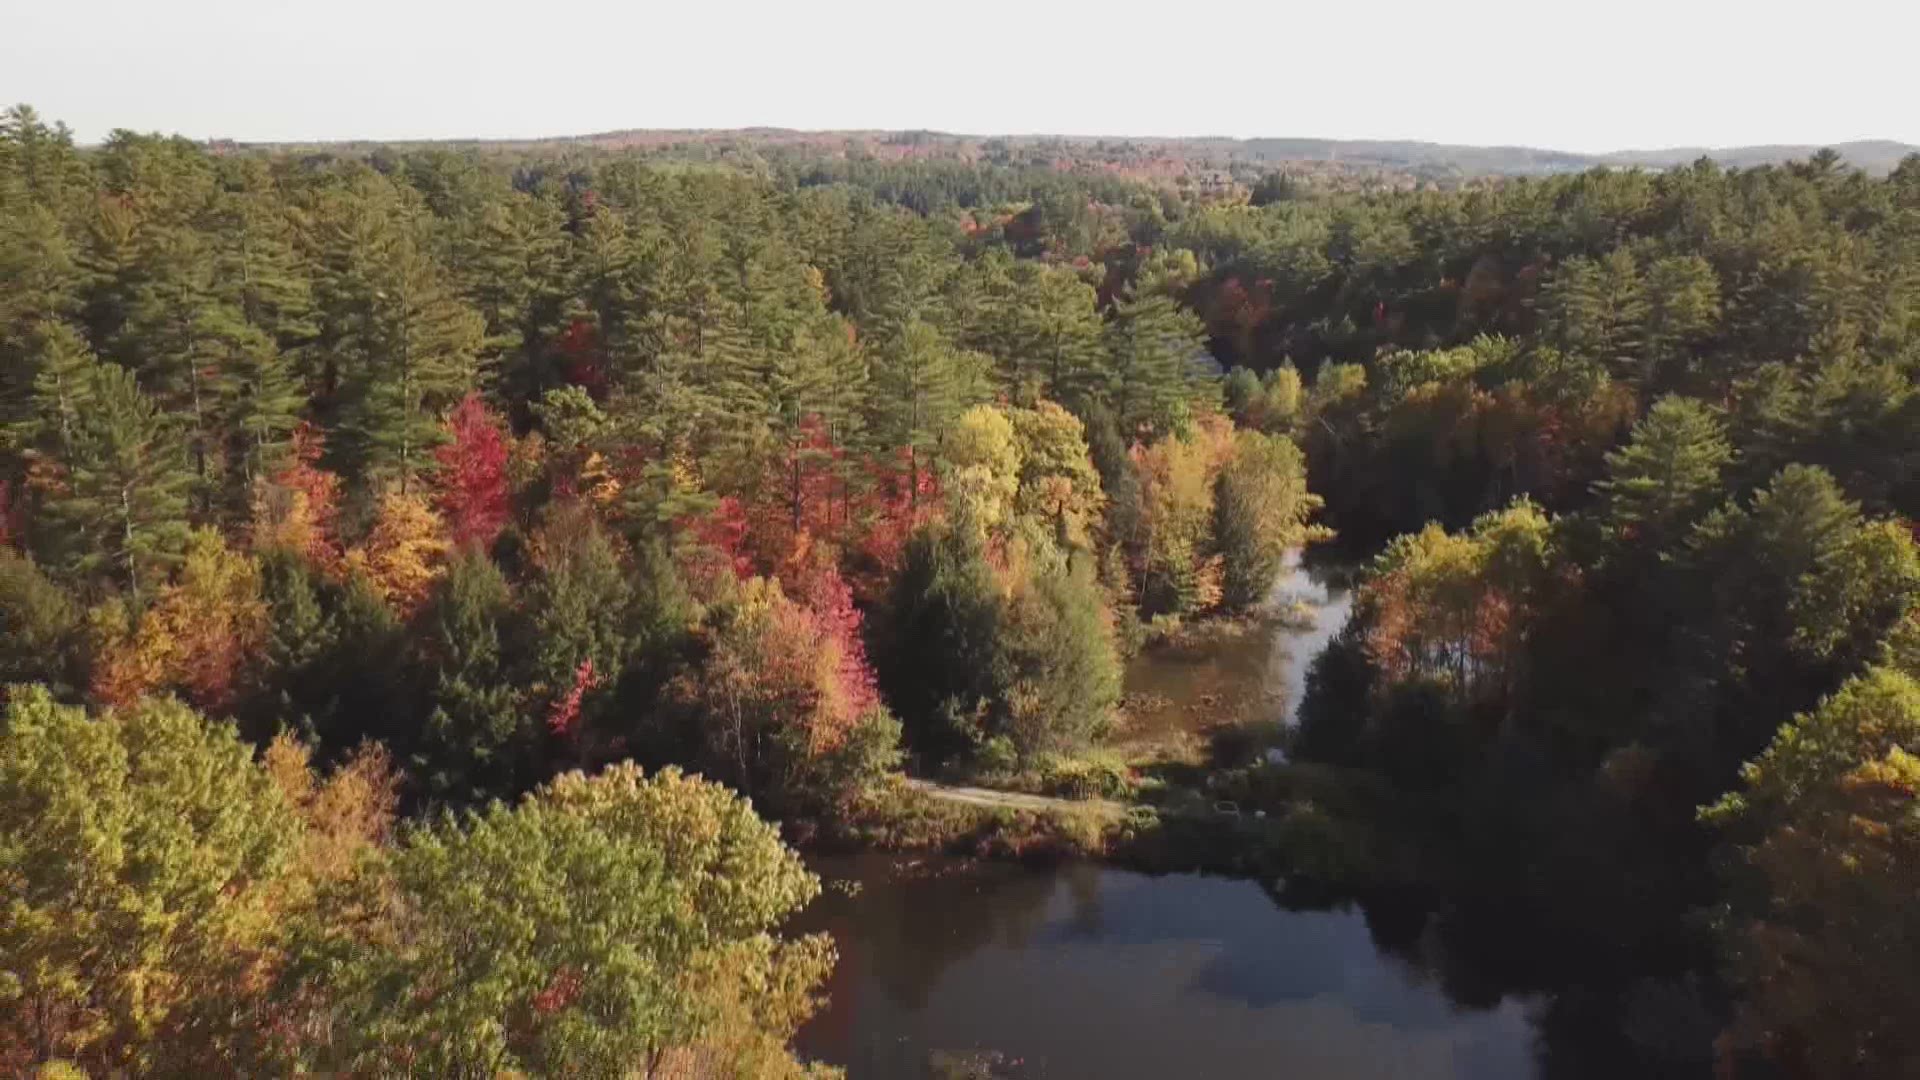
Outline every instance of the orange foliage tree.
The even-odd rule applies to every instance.
[[[444,574],[450,547],[442,520],[421,495],[389,490],[380,496],[376,521],[364,543],[347,552],[347,568],[363,576],[382,599],[400,613],[409,615],[424,602],[436,581]]]
[[[148,610],[131,617],[117,601],[102,607],[95,614],[96,650],[91,687],[93,696],[104,703],[126,705],[147,694],[163,690],[177,691],[202,710],[217,711],[233,705],[243,674],[255,669],[267,636],[267,610],[262,596],[259,566],[250,555],[230,549],[216,530],[200,529],[192,534],[185,559],[174,581],[164,587]]]
[[[859,617],[845,583],[829,565],[820,569],[806,588],[805,602],[788,597],[777,580],[757,576],[741,583],[735,599],[717,612],[705,634],[707,651],[702,662],[676,680],[668,692],[701,736],[705,768],[746,792],[782,808],[802,808],[849,796],[877,771],[891,766],[898,728],[881,705],[859,636]]]
[[[317,466],[325,448],[323,435],[309,423],[302,423],[294,432],[287,466],[257,484],[253,503],[252,542],[255,550],[278,547],[301,553],[311,564],[331,572],[340,568],[341,553],[335,531],[340,485],[339,476]]]

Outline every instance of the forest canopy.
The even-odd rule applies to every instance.
[[[1569,949],[1593,943],[1590,930],[1712,912],[1742,1040],[1811,1075],[1893,1075],[1920,1062],[1896,1001],[1860,1002],[1861,985],[1908,986],[1915,935],[1861,936],[1910,921],[1914,760],[1920,757],[1920,157],[1871,177],[1825,152],[1785,166],[1618,169],[1427,190],[1344,192],[1289,175],[1200,187],[1012,161],[887,163],[802,150],[769,162],[438,148],[250,150],[122,131],[89,148],[22,105],[0,119],[0,759],[0,880],[7,893],[0,1066],[68,1060],[89,1071],[653,1072],[692,1060],[741,1076],[803,1071],[786,1047],[832,964],[827,944],[779,929],[819,888],[772,825],[850,818],[899,775],[1007,776],[1098,747],[1112,729],[1126,653],[1184,620],[1244,617],[1268,606],[1289,552],[1324,540],[1364,559],[1353,621],[1317,663],[1288,751],[1298,760],[1382,777],[1430,810],[1431,852],[1518,867],[1503,884],[1565,917]]]

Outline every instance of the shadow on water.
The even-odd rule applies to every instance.
[[[831,932],[841,952],[826,1009],[799,1033],[803,1055],[846,1067],[851,1078],[1217,1078],[1583,1080],[1619,1077],[1706,1077],[1715,1017],[1682,949],[1668,949],[1668,931],[1606,925],[1579,911],[1544,911],[1523,885],[1527,867],[1459,865],[1438,882],[1251,881],[1180,873],[1155,875],[1081,862],[1048,868],[869,853],[812,860],[822,877],[855,886],[826,892],[796,928]],[[1142,654],[1128,672],[1128,692],[1164,701],[1156,723],[1198,734],[1290,719],[1303,695],[1309,662],[1344,625],[1350,603],[1342,571],[1291,562],[1271,605],[1290,614],[1243,635],[1202,638]],[[1420,846],[1419,827],[1388,842]]]
[[[818,859],[823,876],[860,882],[857,896],[831,895],[808,914],[804,928],[830,930],[842,951],[829,1008],[800,1034],[803,1054],[848,1067],[851,1077],[927,1077],[941,1051],[962,1060],[1000,1054],[996,1075],[1026,1077],[1398,1077],[1523,1078],[1535,1076],[1526,1001],[1515,997],[1482,1009],[1461,1009],[1422,968],[1375,947],[1365,917],[1355,909],[1301,912],[1282,910],[1253,882],[1191,875],[1151,876],[1081,863],[1050,869],[923,860],[903,870],[882,855]]]
[[[1554,950],[1523,912],[1457,905],[1413,889],[1344,897],[1195,874],[1150,875],[1081,862],[1050,868],[866,854],[815,859],[823,878],[858,883],[853,896],[831,890],[802,919],[799,929],[829,931],[841,950],[828,1008],[799,1034],[802,1054],[848,1068],[850,1077],[1090,1078],[1277,1077],[1328,1080],[1392,1077],[1480,1080],[1598,1080],[1617,1077],[1706,1077],[1715,1015],[1681,968],[1628,974]]]

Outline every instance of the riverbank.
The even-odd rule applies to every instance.
[[[1357,822],[1377,820],[1388,794],[1362,777],[1305,765],[1262,765],[1256,782],[1234,772],[1223,790],[1257,802],[1210,798],[1199,792],[1176,790],[1160,804],[1040,798],[896,781],[870,793],[831,824],[802,826],[791,838],[807,852],[841,854],[863,851],[1017,861],[1040,866],[1084,859],[1147,873],[1187,872],[1249,878],[1268,884],[1284,879],[1338,882],[1342,888],[1364,887],[1395,880],[1404,861],[1391,853]]]
[[[1078,754],[1045,757],[1017,770],[972,774],[959,783],[899,778],[866,793],[828,821],[795,826],[792,838],[810,850],[935,853],[1039,862],[1088,858],[1152,872],[1197,871],[1262,878],[1337,871],[1343,879],[1376,877],[1374,847],[1341,822],[1362,817],[1329,813],[1352,803],[1367,781],[1279,760],[1287,722],[1304,694],[1309,663],[1345,622],[1350,605],[1342,567],[1311,567],[1291,553],[1265,604],[1247,616],[1205,618],[1164,626],[1129,661],[1114,727],[1103,742]]]

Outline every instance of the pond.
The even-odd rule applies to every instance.
[[[800,918],[799,929],[831,932],[840,952],[827,1007],[798,1034],[803,1056],[846,1067],[851,1079],[1015,1080],[1173,1078],[1592,1080],[1712,1077],[1711,1042],[1724,1016],[1713,989],[1695,976],[1686,932],[1624,920],[1620,927],[1597,927],[1595,913],[1546,911],[1504,871],[1497,880],[1349,888],[1328,881],[1261,882],[1182,874],[1154,876],[1088,863],[1044,868],[868,854],[814,859],[830,889]],[[1131,750],[1161,742],[1203,743],[1228,725],[1287,722],[1302,700],[1309,663],[1344,625],[1351,602],[1340,575],[1291,560],[1269,603],[1272,615],[1231,632],[1190,634],[1136,656],[1127,671],[1128,715],[1119,733]]]
[[[817,858],[814,868],[829,882],[855,882],[852,896],[832,888],[807,914],[800,928],[829,930],[841,951],[827,1009],[799,1033],[802,1055],[848,1068],[849,1078],[1229,1078],[1501,1080],[1536,1077],[1528,1002],[1514,997],[1474,1010],[1452,1005],[1438,980],[1411,961],[1376,947],[1366,919],[1358,910],[1288,911],[1253,882],[1189,875],[1152,876],[1082,863],[1049,869],[866,854]]]
[[[1166,1078],[1170,1077],[1413,1078],[1504,1080],[1537,1076],[1528,999],[1501,996],[1472,1008],[1457,1006],[1415,949],[1384,950],[1358,907],[1287,911],[1255,882],[1191,875],[1152,876],[1082,862],[1049,869],[867,854],[814,859],[830,890],[802,919],[801,929],[830,931],[841,951],[827,1008],[799,1034],[804,1056],[847,1067],[851,1078]],[[1334,576],[1292,560],[1269,601],[1269,616],[1235,633],[1197,634],[1141,653],[1127,672],[1130,739],[1203,732],[1226,724],[1287,719],[1302,698],[1309,661],[1344,624],[1351,601]]]

